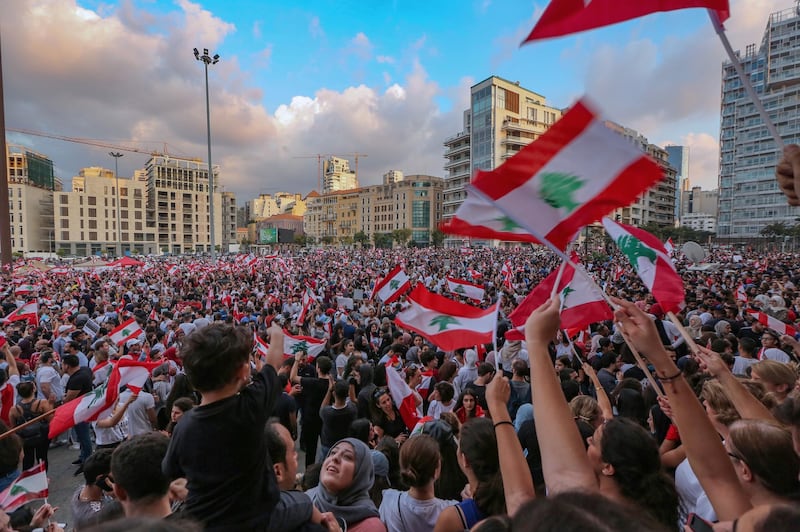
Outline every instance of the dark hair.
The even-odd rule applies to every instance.
[[[631,507],[611,500],[599,492],[583,491],[566,491],[551,496],[533,499],[521,506],[512,519],[510,530],[518,531],[529,530],[532,523],[536,523],[536,532],[637,532],[644,530],[655,532],[664,532],[675,529],[676,521],[667,526],[652,520],[650,516]]]
[[[124,442],[115,449],[111,457],[110,469],[115,483],[120,485],[127,493],[131,501],[155,501],[165,496],[168,491],[170,480],[162,471],[161,464],[169,445],[169,438],[157,432],[151,432],[135,436]]]
[[[441,470],[440,475],[434,486],[436,497],[445,500],[461,500],[461,492],[468,480],[458,464],[457,449],[457,443],[454,435],[456,430],[446,418],[451,418],[457,426],[459,421],[452,412],[442,413],[441,419],[428,422],[423,425],[423,433],[432,436],[438,443],[441,460]]]
[[[446,381],[442,381],[435,384],[435,390],[438,391],[441,402],[446,403],[450,401],[454,398],[455,390],[452,384]]]
[[[202,392],[207,391],[219,390],[232,382],[243,365],[248,363],[252,349],[253,339],[252,334],[247,328],[218,323],[214,323],[196,330],[185,338],[182,347],[183,361],[186,374],[194,388]]]
[[[635,502],[662,524],[673,527],[678,520],[679,498],[673,481],[663,472],[657,445],[651,435],[639,424],[629,419],[618,417],[607,422],[603,427],[603,435],[600,443],[602,460],[614,467],[613,477],[623,496],[629,500]]]
[[[599,368],[607,368],[612,365],[616,362],[618,356],[616,352],[612,351],[605,353],[600,357],[599,364]]]
[[[646,408],[644,399],[642,394],[634,389],[624,388],[619,391],[616,404],[619,416],[631,419],[644,427],[647,423],[648,412]]]
[[[773,409],[773,413],[777,419],[777,420],[786,425],[789,425],[793,427],[800,428],[800,397],[795,395],[791,395]]]
[[[440,465],[441,459],[438,442],[426,434],[419,434],[408,439],[400,449],[400,472],[403,482],[410,487],[423,487],[433,480],[437,469]]]
[[[423,353],[420,357],[420,361],[423,366],[427,366],[432,360],[436,358],[435,353],[431,352],[432,351],[428,351]]]
[[[754,523],[754,529],[761,532],[792,532],[800,529],[800,509],[795,505],[780,504],[771,507],[768,514],[757,523]]]
[[[166,403],[167,411],[170,412],[173,405],[180,398],[188,398],[194,400],[195,392],[187,376],[182,373],[178,373],[175,377],[172,387],[167,397]]]
[[[172,519],[168,520],[145,517],[122,517],[98,524],[90,528],[94,532],[200,532],[204,529],[200,524],[189,519]],[[100,514],[104,511],[101,509]],[[104,505],[104,508],[109,505]]]
[[[473,488],[473,498],[479,509],[487,516],[505,513],[505,499],[499,467],[499,461],[497,441],[492,421],[485,418],[477,418],[463,425],[461,429],[460,450],[465,456],[468,463],[478,480],[478,486]]]
[[[446,361],[439,367],[438,372],[440,381],[449,381],[458,371],[458,366],[454,362],[450,361]]]
[[[369,434],[371,422],[365,418],[357,418],[351,422],[348,432],[348,437],[353,437],[369,445]]]
[[[30,381],[24,381],[17,384],[16,388],[17,392],[22,398],[26,399],[31,397],[34,393],[34,383]]]
[[[575,381],[571,379],[566,380],[562,380],[560,383],[561,388],[567,402],[569,402],[574,398],[580,395],[580,385]],[[569,370],[570,374],[575,370]],[[561,371],[567,371],[566,369]]]
[[[317,368],[319,372],[325,374],[329,374],[332,368],[332,362],[330,358],[326,356],[322,355],[323,356],[316,357],[315,362]]]
[[[464,408],[463,403],[464,398],[469,395],[473,397],[475,405],[472,411],[468,412],[464,409],[465,414],[468,419],[474,417],[479,406],[478,401],[478,397],[474,389],[470,388],[466,388],[460,395],[454,410],[458,410]]]
[[[73,368],[79,366],[79,360],[77,355],[70,354],[62,356],[62,365]]]
[[[184,413],[190,410],[196,406],[194,400],[189,397],[180,397],[173,402],[172,407],[176,407],[180,409]]]
[[[739,351],[744,352],[750,355],[754,355],[757,347],[757,343],[753,338],[744,337],[739,339]]]
[[[22,440],[17,434],[13,434],[0,440],[0,476],[6,475],[18,469],[20,453],[22,452],[23,444]],[[0,421],[0,435],[6,432],[10,429],[4,422]]]
[[[98,449],[86,459],[83,465],[83,473],[86,484],[93,484],[99,476],[108,475],[110,472],[111,459],[113,451],[112,449]]]
[[[478,376],[484,376],[488,374],[491,374],[495,372],[495,367],[488,363],[484,362],[479,365],[477,370]]]
[[[347,381],[343,380],[337,380],[334,386],[334,395],[336,399],[342,400],[347,398],[349,391],[349,385]]]
[[[264,433],[264,439],[272,465],[286,463],[287,447],[283,439],[276,429],[275,426],[281,424],[279,419],[274,417],[269,419],[265,426]]]

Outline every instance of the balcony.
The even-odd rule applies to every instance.
[[[445,157],[452,157],[464,153],[469,153],[471,145],[468,143],[447,149],[445,153]]]
[[[469,129],[465,129],[467,130],[462,131],[445,139],[444,144],[446,146],[458,140],[463,139],[469,139]]]
[[[450,170],[464,165],[469,166],[470,162],[469,156],[464,158],[460,158],[456,160],[451,160],[445,163],[444,168],[446,170]]]

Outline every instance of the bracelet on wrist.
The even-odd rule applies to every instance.
[[[514,427],[514,425],[511,421],[505,421],[507,420],[502,421],[499,421],[493,424],[495,429],[499,426],[504,425],[508,425],[512,427]]]
[[[674,375],[668,376],[663,376],[656,373],[656,375],[660,381],[666,382],[670,382],[678,378],[682,375],[682,370],[678,369],[676,373]]]

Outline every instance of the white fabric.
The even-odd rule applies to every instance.
[[[414,532],[434,529],[437,520],[443,509],[458,503],[454,501],[443,500],[436,498],[424,501],[412,498],[408,493],[392,489],[383,490],[383,498],[379,511],[381,520],[386,526],[389,532]]]
[[[50,399],[45,397],[42,391],[42,383],[49,383],[52,391],[55,394],[57,402],[63,400],[64,390],[61,377],[57,371],[52,366],[40,366],[36,372],[37,396],[38,399]]]
[[[147,413],[148,409],[154,409],[155,403],[154,397],[149,393],[141,391],[135,401],[129,405],[126,414],[128,419],[129,435],[132,436],[151,432],[153,428]],[[123,404],[128,401],[132,393],[129,389],[120,394],[119,402]]]

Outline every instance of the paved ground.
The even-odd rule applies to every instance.
[[[49,460],[48,476],[50,481],[48,502],[59,509],[56,514],[54,520],[58,522],[71,524],[73,521],[70,509],[70,500],[75,490],[84,484],[83,475],[73,476],[77,466],[70,463],[78,458],[79,451],[71,449],[67,446],[50,449],[48,456]],[[34,502],[31,507],[36,508],[40,503]]]

